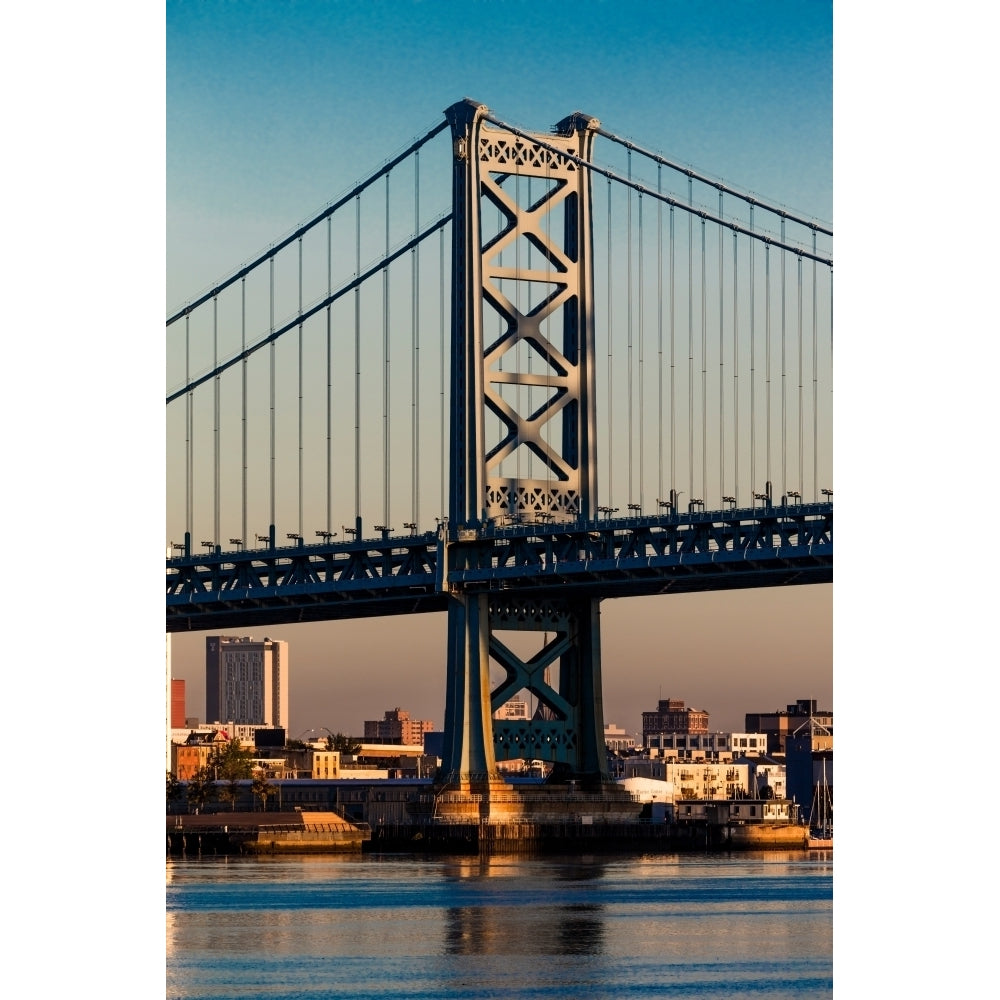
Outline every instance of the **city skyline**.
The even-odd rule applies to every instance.
[[[404,3],[364,8],[335,4],[301,4],[292,10],[247,3],[237,16],[231,8],[167,3],[167,305],[180,305],[321,207],[437,120],[444,108],[465,96],[483,101],[502,117],[540,131],[576,108],[598,116],[606,127],[728,182],[827,222],[832,216],[832,18],[830,5],[724,4],[697,10],[650,3],[620,8],[604,4],[508,5],[505,31],[491,32],[493,9],[485,5]],[[832,586],[604,601],[602,605],[604,720],[633,731],[658,697],[676,697],[710,712],[713,728],[741,728],[743,712],[768,710],[808,696],[832,708]],[[372,621],[267,628],[267,635],[289,641],[292,651],[290,727],[345,729],[386,709],[382,692],[414,715],[443,725],[446,623],[443,614],[392,619],[390,628]],[[174,676],[185,678],[193,706],[203,681],[198,635],[173,637]]]

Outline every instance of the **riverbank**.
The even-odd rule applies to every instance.
[[[167,855],[289,853],[398,852],[467,854],[490,853],[590,853],[630,851],[739,850],[807,850],[808,830],[801,826],[760,825],[712,826],[705,824],[675,824],[645,820],[601,823],[557,822],[467,823],[418,822],[370,825],[351,822],[335,813],[222,813],[200,816],[166,816]]]

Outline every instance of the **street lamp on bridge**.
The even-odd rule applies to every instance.
[[[342,525],[342,531],[345,536],[347,535],[356,536],[357,532],[357,528],[350,528]]]
[[[295,541],[301,543],[302,539],[302,535],[297,533],[291,532],[293,533],[286,533],[286,537],[288,540]]]
[[[669,500],[663,500],[657,497],[656,502],[659,508],[673,508],[673,503]]]
[[[255,535],[256,541],[270,544],[271,540],[269,535],[262,535],[258,533]]]
[[[604,513],[608,519],[611,515],[618,512],[619,508],[615,507],[607,506],[598,506],[598,513]]]
[[[791,499],[797,502],[801,500],[801,496],[800,492],[796,491],[787,491],[787,496]]]
[[[315,533],[317,537],[321,537],[328,542],[331,538],[336,536],[337,533],[326,530],[317,530]]]
[[[824,488],[820,491],[823,496],[832,499],[833,493],[831,489]]]
[[[211,549],[215,547],[215,541],[202,541],[201,543],[205,548]]]
[[[627,506],[629,510],[633,512],[637,517],[641,512],[641,505],[634,503],[629,503]]]
[[[736,502],[736,498],[733,496],[722,496],[722,502],[730,504],[731,508],[735,510]]]
[[[237,550],[242,550],[243,544],[243,538],[230,538],[229,541],[230,544],[236,546]]]
[[[415,522],[404,522],[404,528],[410,530],[411,534],[416,535],[417,525]]]

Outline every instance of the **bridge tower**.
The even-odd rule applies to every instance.
[[[552,134],[534,135],[511,130],[490,119],[488,108],[467,99],[446,110],[453,137],[453,236],[450,500],[446,542],[448,564],[474,557],[477,539],[508,526],[513,533],[532,523],[568,523],[591,520],[596,514],[595,350],[590,172],[580,164],[589,161],[598,121],[577,112],[561,120]],[[446,732],[441,784],[466,791],[498,782],[497,758],[542,759],[555,765],[555,772],[590,788],[609,782],[603,734],[599,600],[503,591],[454,590],[449,594]],[[491,713],[524,688],[543,706],[533,719],[494,725]],[[518,655],[496,634],[506,630],[539,633],[541,649],[527,660]],[[491,692],[489,662],[491,655],[507,675]]]

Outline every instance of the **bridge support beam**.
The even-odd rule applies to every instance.
[[[451,460],[448,541],[450,565],[464,548],[503,521],[574,524],[595,517],[597,503],[591,177],[580,161],[588,161],[598,121],[576,112],[558,123],[555,132],[530,136],[490,122],[488,108],[466,99],[445,111],[453,137]],[[599,603],[595,598],[565,603],[566,628],[560,640],[558,691],[527,672],[491,633],[497,622],[488,602],[498,593],[450,592],[445,752],[441,783],[467,791],[499,781],[491,710],[516,693],[519,680],[551,710],[517,748],[517,756],[554,761],[559,777],[599,784],[608,780],[602,712]],[[509,675],[494,693],[489,691],[489,659],[491,650]],[[515,605],[531,597],[503,591],[503,602]],[[540,740],[559,746],[556,754],[538,753]]]

